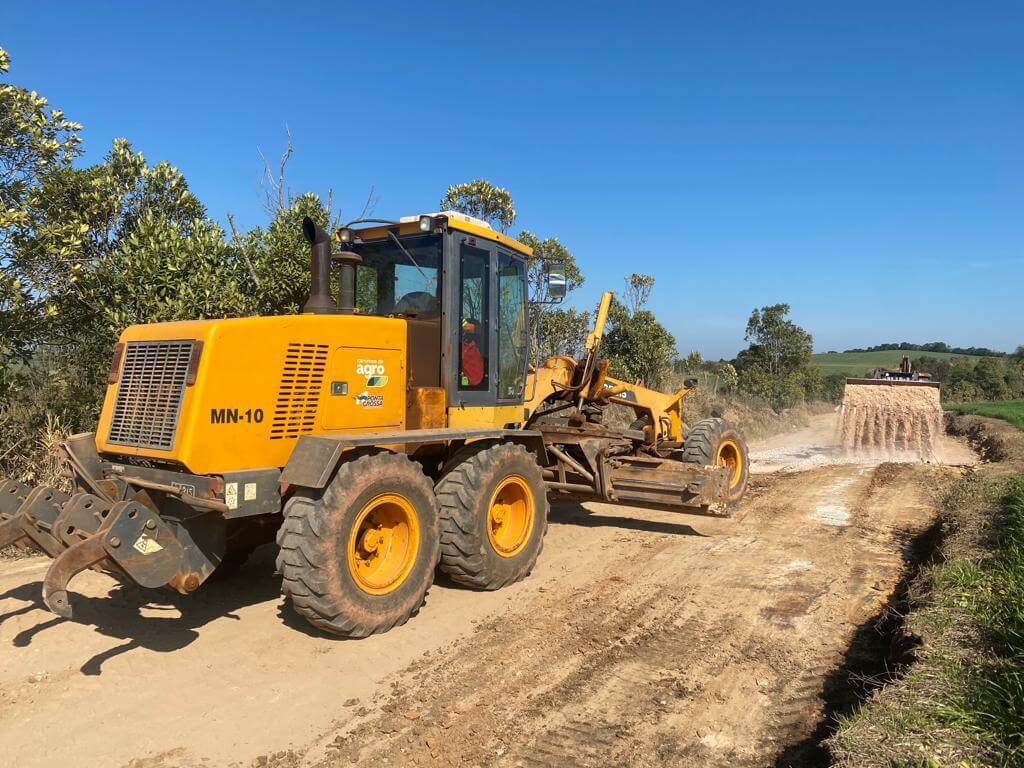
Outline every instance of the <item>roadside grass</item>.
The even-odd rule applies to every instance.
[[[973,402],[945,405],[946,410],[964,414],[968,414],[1001,419],[1010,423],[1024,431],[1024,400],[1009,400],[1007,401]]]
[[[1024,473],[1001,479],[988,479],[973,471],[953,483],[943,501],[945,537],[937,553],[911,586],[904,632],[921,641],[913,663],[896,673],[851,715],[840,719],[828,744],[836,765],[938,768],[945,766],[1024,766]]]

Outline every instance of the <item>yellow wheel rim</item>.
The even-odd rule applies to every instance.
[[[415,563],[419,547],[420,529],[415,511],[409,500],[399,494],[390,493],[377,496],[360,511],[351,530],[347,550],[347,559],[350,572],[357,585],[365,592],[376,595],[387,594],[398,588],[405,580]]]
[[[508,558],[513,557],[521,552],[527,544],[534,526],[534,497],[527,481],[519,475],[513,475],[506,478],[500,482],[491,497],[488,507],[487,532],[491,546],[500,556]]]
[[[731,490],[737,487],[741,481],[743,468],[743,462],[742,453],[738,445],[733,440],[724,440],[719,446],[716,457],[716,465],[728,467],[730,471],[729,489]]]

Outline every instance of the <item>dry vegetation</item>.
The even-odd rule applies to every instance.
[[[717,393],[708,387],[699,387],[684,398],[683,418],[687,426],[710,416],[721,416],[735,423],[743,432],[748,441],[758,440],[771,435],[806,426],[812,416],[835,409],[834,405],[822,402],[804,402],[778,412],[774,411],[763,399],[735,391]]]

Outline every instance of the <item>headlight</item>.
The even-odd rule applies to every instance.
[[[419,228],[421,232],[431,232],[434,228],[434,217],[427,215],[423,215],[419,217]]]

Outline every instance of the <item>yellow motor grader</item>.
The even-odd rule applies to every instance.
[[[598,352],[611,298],[605,293],[582,360],[561,356],[530,365],[527,266],[530,248],[461,213],[446,212],[391,221],[361,219],[330,235],[308,218],[302,226],[311,251],[311,292],[300,315],[175,322],[128,327],[115,347],[97,432],[73,436],[62,446],[70,476],[67,486],[28,488],[14,480],[0,483],[0,545],[31,544],[54,559],[43,582],[43,600],[54,613],[70,618],[69,580],[91,567],[145,587],[193,592],[214,573],[235,570],[257,546],[276,540],[283,592],[298,613],[329,634],[364,636],[401,624],[418,611],[438,567],[457,583],[496,590],[529,574],[541,550],[551,498],[570,497],[722,514],[745,493],[748,470],[747,446],[738,431],[723,419],[704,419],[684,434],[680,406],[693,382],[671,396],[614,379]],[[630,409],[634,419],[627,429],[606,425],[604,415],[612,405]],[[547,273],[547,292],[555,300],[564,295],[565,279],[557,268]],[[330,295],[335,270],[339,296]]]

